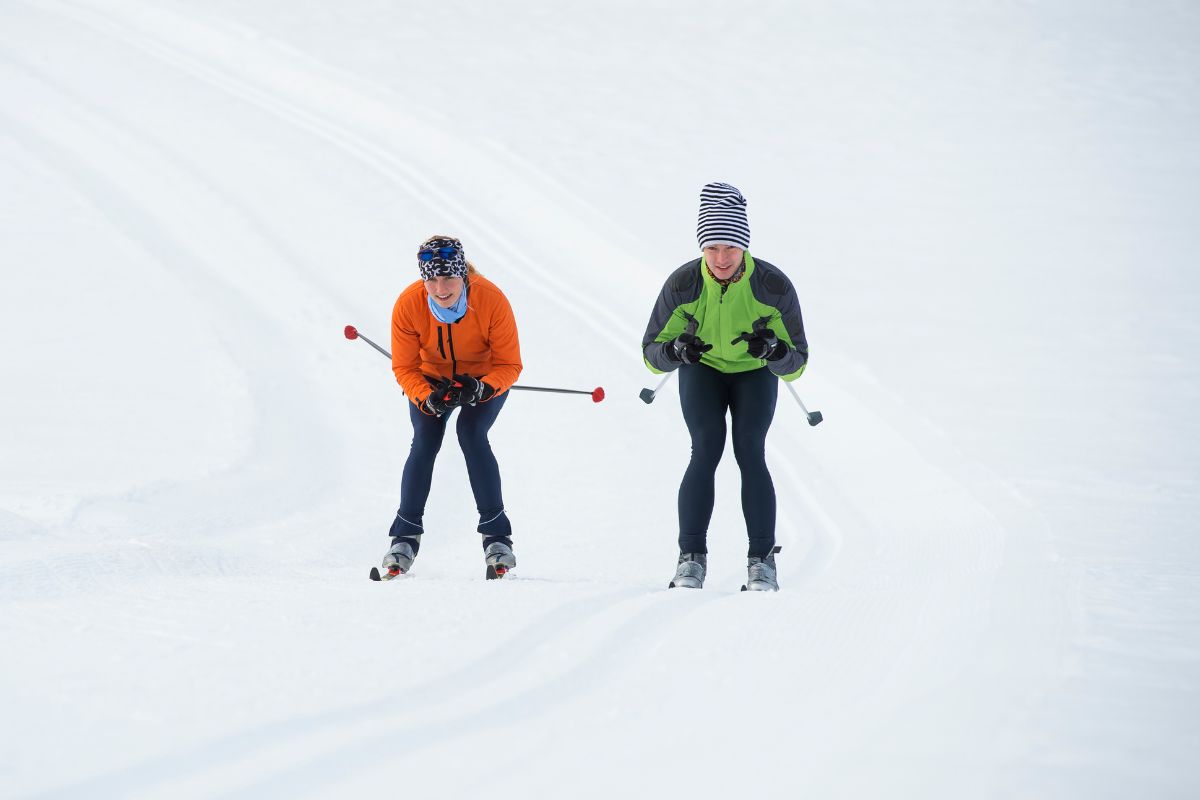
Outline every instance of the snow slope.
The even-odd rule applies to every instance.
[[[0,459],[0,795],[18,797],[336,797],[362,788],[451,797],[662,795],[798,797],[1193,797],[1200,786],[1189,758],[1200,744],[1200,594],[1197,300],[1200,12],[1184,3],[875,3],[383,3],[10,0],[0,6],[0,235],[5,241]],[[744,537],[732,454],[721,467],[704,592],[664,592],[675,557],[675,490],[689,451],[672,384],[648,407],[637,343],[663,277],[693,254],[697,190],[709,179],[734,182],[749,196],[755,253],[785,268],[800,289],[814,359],[797,390],[827,421],[815,429],[783,392],[767,452],[780,498],[781,593],[743,596]],[[514,394],[494,432],[521,566],[511,581],[484,583],[463,457],[449,440],[438,464],[417,571],[389,585],[364,580],[384,549],[410,433],[404,400],[379,354],[340,336],[345,323],[384,343],[393,297],[415,277],[411,250],[431,232],[455,233],[518,310],[527,384],[606,389],[608,400]]]

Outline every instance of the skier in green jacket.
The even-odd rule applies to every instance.
[[[679,389],[682,412],[692,440],[692,456],[678,492],[679,555],[673,587],[702,588],[707,565],[707,532],[713,510],[715,472],[725,447],[727,411],[731,417],[734,454],[741,472],[743,509],[749,539],[747,588],[751,590],[779,590],[774,556],[776,500],[772,480],[765,461],[765,439],[776,405],[779,379],[793,381],[804,372],[808,351],[799,301],[790,280],[778,267],[750,255],[746,200],[736,188],[724,183],[711,183],[702,188],[697,235],[702,255],[675,270],[666,280],[650,318],[642,343],[646,365],[656,374],[680,369]]]

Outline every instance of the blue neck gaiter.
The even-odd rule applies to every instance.
[[[456,322],[464,316],[467,310],[467,301],[468,289],[464,284],[464,288],[459,298],[454,305],[448,308],[443,308],[435,302],[432,296],[427,296],[427,300],[432,314],[440,321],[444,323],[451,324]]]

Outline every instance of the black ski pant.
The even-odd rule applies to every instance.
[[[679,547],[681,552],[707,553],[706,537],[714,506],[716,470],[725,446],[727,430],[726,413],[731,417],[734,455],[741,472],[741,501],[749,539],[748,556],[765,557],[775,544],[776,497],[765,459],[765,437],[772,421],[778,394],[778,378],[766,368],[736,373],[724,373],[703,364],[682,366],[678,372],[681,407],[692,442],[691,458],[678,493]]]
[[[489,401],[472,406],[463,406],[440,417],[423,414],[414,403],[408,403],[414,434],[409,455],[403,470],[400,505],[390,531],[391,536],[414,536],[423,532],[423,515],[430,490],[435,459],[440,449],[450,417],[457,413],[456,432],[466,463],[470,483],[480,518],[478,530],[484,537],[484,547],[496,540],[511,543],[511,526],[504,509],[499,468],[488,439],[488,432],[496,420],[508,397],[506,392]]]

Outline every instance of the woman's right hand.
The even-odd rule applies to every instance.
[[[458,404],[458,396],[459,390],[453,378],[445,378],[436,384],[422,405],[427,413],[440,417],[452,408]]]

